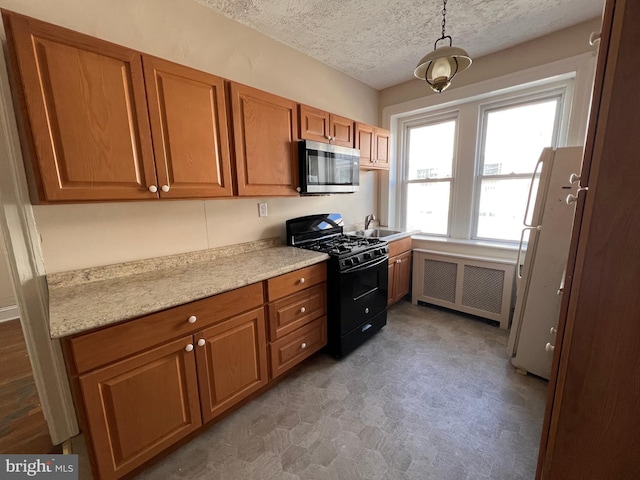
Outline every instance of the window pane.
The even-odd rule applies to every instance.
[[[554,138],[556,112],[559,101],[558,97],[541,102],[487,111],[485,127],[486,131],[483,171],[483,175],[494,175],[516,173],[532,173],[543,149],[552,145]]]
[[[418,127],[409,128],[408,180],[418,179],[451,178],[452,172],[456,119]]]
[[[512,241],[519,241],[522,228],[529,189],[530,179],[484,179],[481,183],[481,189],[477,231],[477,237],[482,238]]]
[[[408,184],[407,201],[407,228],[411,230],[420,230],[425,233],[441,235],[448,235],[449,205],[451,182],[440,182],[413,184]]]

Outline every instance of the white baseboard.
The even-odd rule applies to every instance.
[[[19,309],[15,304],[14,306],[2,307],[0,309],[0,323],[11,320],[18,319],[19,317]]]

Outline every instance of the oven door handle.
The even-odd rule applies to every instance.
[[[388,254],[379,259],[372,262],[359,265],[342,271],[339,273],[353,273],[365,270],[379,265],[383,263],[388,260]]]

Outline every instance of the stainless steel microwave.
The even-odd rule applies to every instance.
[[[352,193],[359,190],[359,167],[360,151],[356,149],[306,140],[299,141],[299,152],[300,194]]]

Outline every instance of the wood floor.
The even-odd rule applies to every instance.
[[[27,454],[50,453],[59,453],[59,447],[52,447],[47,425],[44,418],[36,388],[22,330],[19,319],[0,323],[0,454],[17,453]]]

